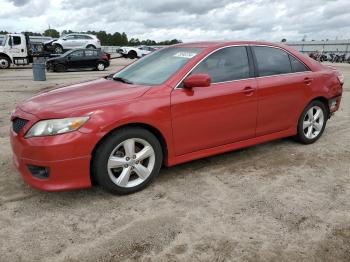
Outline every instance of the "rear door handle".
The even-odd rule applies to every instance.
[[[253,95],[254,91],[254,89],[252,87],[248,86],[246,87],[245,87],[243,91],[246,96],[250,96]]]
[[[305,78],[304,79],[304,83],[307,85],[311,85],[311,84],[313,80],[313,79],[307,77]]]

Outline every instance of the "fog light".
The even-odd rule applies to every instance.
[[[28,165],[28,168],[33,177],[35,177],[41,179],[48,179],[50,175],[50,169],[47,167],[42,167],[38,166]]]

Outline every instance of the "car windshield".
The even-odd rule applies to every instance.
[[[4,46],[6,41],[5,42],[6,36],[4,35],[0,35],[0,46]]]
[[[171,77],[175,73],[180,69],[191,59],[200,53],[204,49],[202,48],[171,47],[168,47],[148,55],[115,74],[113,78],[129,83],[145,85],[158,85],[163,83]]]

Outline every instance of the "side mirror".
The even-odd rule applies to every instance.
[[[8,43],[11,48],[12,48],[13,44],[13,37],[11,36],[10,35]]]
[[[61,40],[65,41],[68,39],[64,38]]]
[[[211,83],[211,77],[209,74],[199,73],[198,74],[194,74],[187,77],[184,81],[184,86],[185,88],[204,87],[209,87]]]

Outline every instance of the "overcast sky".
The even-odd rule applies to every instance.
[[[59,31],[66,30],[84,31],[91,30],[97,31],[102,30],[112,33],[116,31],[126,32],[129,38],[162,40],[176,38],[184,41],[217,40],[223,40],[230,39],[279,41],[283,38],[290,40],[301,40],[305,34],[308,40],[336,39],[350,39],[350,0],[344,0],[335,1],[329,0],[240,0],[197,0],[106,0],[102,1],[92,0],[0,0],[0,29],[12,32],[20,32],[24,31],[43,32],[49,25]]]

